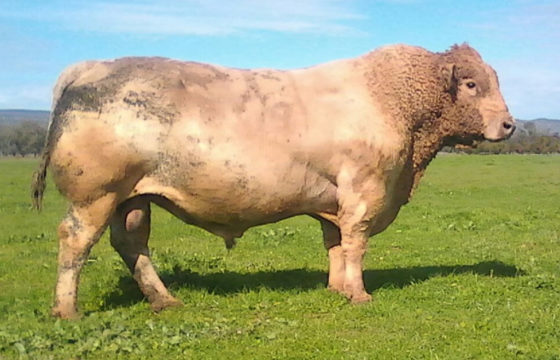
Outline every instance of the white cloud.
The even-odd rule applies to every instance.
[[[251,30],[260,30],[281,32],[308,33],[347,34],[358,31],[343,23],[364,18],[356,12],[349,10],[353,2],[338,0],[293,0],[273,1],[241,0],[230,2],[215,0],[186,0],[181,2],[168,0],[150,1],[131,0],[126,2],[99,2],[69,3],[60,8],[47,7],[30,11],[4,11],[4,16],[8,15],[23,18],[54,22],[71,29],[107,33],[116,33],[162,35],[223,35]]]

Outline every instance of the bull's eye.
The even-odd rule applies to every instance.
[[[470,89],[472,89],[476,87],[476,84],[474,82],[470,81],[466,83],[466,86]]]

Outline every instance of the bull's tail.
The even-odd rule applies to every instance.
[[[44,147],[41,154],[41,160],[37,169],[32,176],[31,190],[32,208],[41,212],[43,195],[46,188],[46,184],[47,170],[50,160],[52,147],[53,137],[52,133],[55,109],[58,99],[54,98],[53,102]]]
[[[45,146],[42,155],[40,164],[37,170],[33,174],[31,189],[32,203],[32,207],[38,211],[40,211],[42,207],[42,202],[43,196],[46,186],[47,167],[49,163],[50,159],[50,153]]]
[[[53,90],[53,100],[47,132],[45,144],[41,156],[41,160],[38,169],[33,173],[31,187],[32,207],[40,212],[42,205],[43,196],[46,186],[47,169],[51,158],[51,152],[57,140],[54,134],[59,126],[58,121],[56,108],[66,89],[84,72],[92,68],[95,62],[83,62],[69,67],[60,76]]]

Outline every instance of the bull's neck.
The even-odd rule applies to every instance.
[[[450,96],[437,87],[437,83],[426,88],[421,92],[416,91],[414,94],[404,98],[402,102],[403,105],[400,110],[401,117],[406,124],[410,135],[411,143],[411,149],[410,160],[413,176],[413,180],[411,192],[416,188],[428,165],[445,144],[447,140],[452,134],[447,125],[445,110],[447,104],[451,101]]]
[[[442,113],[445,107],[444,104],[449,101],[447,94],[442,94],[440,89],[433,88],[427,89],[422,93],[415,93],[415,97],[411,96],[413,101],[402,101],[406,106],[401,107],[401,116],[406,123],[409,131],[411,142],[411,152],[410,157],[414,179],[412,189],[416,188],[428,165],[445,144],[446,139],[450,135],[444,121]]]
[[[419,182],[431,160],[435,157],[437,153],[444,145],[444,136],[441,131],[439,119],[435,118],[425,122],[418,128],[413,129],[412,136],[412,147],[411,161],[413,176],[413,183],[411,191],[418,186]]]
[[[367,75],[369,87],[373,96],[396,123],[395,125],[407,132],[409,141],[409,170],[413,175],[411,190],[416,187],[427,166],[444,144],[445,133],[446,127],[442,121],[442,114],[451,97],[443,90],[444,86],[439,69],[439,64],[433,54],[423,51],[417,50],[413,53],[405,54],[397,59],[383,54],[376,56],[374,52],[369,60],[371,70]]]

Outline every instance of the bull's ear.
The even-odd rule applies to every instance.
[[[456,101],[458,88],[458,80],[456,72],[456,66],[453,64],[446,64],[442,66],[441,71],[442,77],[444,81],[445,91],[451,95],[453,101]]]

